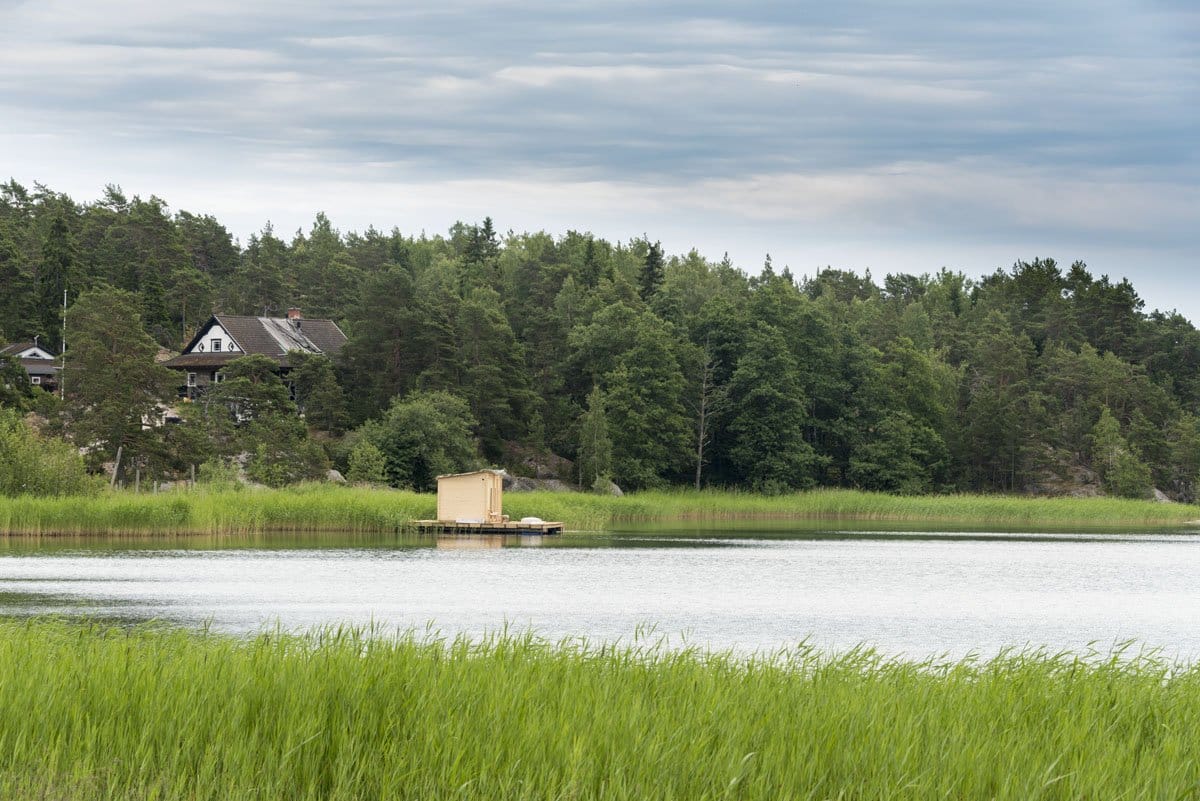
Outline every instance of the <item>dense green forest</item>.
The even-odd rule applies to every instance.
[[[1092,481],[1111,494],[1147,496],[1155,486],[1178,499],[1193,500],[1200,471],[1200,332],[1178,313],[1147,312],[1132,285],[1039,257],[978,278],[950,270],[874,277],[832,268],[802,279],[766,261],[751,271],[697,254],[667,255],[651,235],[614,243],[583,233],[497,233],[491,220],[455,224],[444,237],[376,231],[340,233],[326,216],[285,239],[268,225],[242,245],[214,217],[170,210],[162,199],[129,197],[113,186],[96,202],[82,203],[38,185],[29,190],[10,180],[0,191],[0,339],[59,345],[64,289],[70,304],[65,402],[6,382],[0,402],[40,411],[46,429],[87,446],[94,464],[121,448],[151,475],[171,476],[202,460],[216,473],[223,458],[246,453],[259,478],[274,485],[318,474],[331,462],[356,477],[421,488],[438,471],[484,462],[527,473],[539,466],[588,487],[611,478],[627,490],[681,483],[772,492],[830,485],[899,492],[1064,490]],[[146,431],[139,417],[180,383],[152,361],[158,347],[177,350],[212,311],[277,316],[292,305],[339,322],[350,341],[335,364],[303,364],[293,375],[302,421],[270,365],[248,358],[218,390],[243,404],[235,419],[211,403],[186,411],[184,424]]]

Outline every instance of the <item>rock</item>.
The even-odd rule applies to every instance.
[[[1152,500],[1161,503],[1175,503],[1172,499],[1158,488],[1154,488],[1152,494]]]
[[[508,492],[530,492],[535,491],[568,492],[574,488],[559,479],[538,479],[519,476],[505,475],[503,489]]]
[[[328,469],[326,476],[326,480],[333,483],[346,484],[347,482],[346,478],[337,469]]]
[[[623,497],[624,494],[620,487],[614,482],[610,480],[594,488],[596,492],[615,497]]]
[[[573,485],[558,479],[538,479],[521,476],[506,475],[504,479],[503,488],[505,492],[532,492],[536,491],[555,492],[572,492],[577,491]],[[597,483],[591,492],[618,497],[622,497],[624,493],[616,483],[611,481]]]

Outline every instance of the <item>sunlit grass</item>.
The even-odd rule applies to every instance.
[[[13,798],[114,799],[781,799],[996,799],[1189,798],[1200,784],[1194,734],[1200,730],[1200,668],[1181,668],[1155,658],[1015,652],[992,661],[904,662],[862,650],[831,656],[803,648],[749,660],[638,644],[598,647],[569,641],[553,645],[529,635],[446,641],[420,636],[381,639],[353,629],[327,630],[308,637],[265,635],[249,640],[177,630],[113,629],[64,623],[0,621],[0,797]]]
[[[1200,506],[1105,498],[1083,499],[969,495],[931,496],[899,496],[844,490],[818,490],[782,496],[766,496],[726,491],[667,491],[635,493],[622,498],[576,493],[506,493],[504,509],[513,519],[530,516],[564,523],[569,530],[601,530],[623,522],[653,522],[761,520],[853,520],[988,525],[1016,528],[1046,526],[1175,526],[1200,519]],[[313,484],[278,490],[180,490],[155,494],[113,490],[89,497],[0,498],[0,532],[11,534],[155,533],[160,534],[237,534],[310,531],[385,532],[409,529],[412,521],[435,516],[435,496],[395,490]]]

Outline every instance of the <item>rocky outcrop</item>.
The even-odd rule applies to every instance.
[[[577,488],[559,479],[538,479],[520,476],[505,475],[503,489],[507,492],[529,492],[536,491],[559,492],[576,492]],[[604,487],[593,490],[598,493],[620,497],[624,494],[620,487],[614,482],[608,481]]]
[[[504,479],[503,488],[505,492],[530,492],[534,491],[567,492],[574,491],[573,487],[558,479],[540,479],[521,476],[506,475]]]

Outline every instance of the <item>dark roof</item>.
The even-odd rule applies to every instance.
[[[0,348],[0,355],[9,355],[16,354],[31,348],[42,347],[31,341],[26,342],[19,342],[10,344]]]
[[[300,319],[299,328],[312,344],[316,346],[321,353],[332,356],[338,352],[347,341],[347,337],[333,321],[317,319],[313,320]]]
[[[28,374],[53,375],[60,371],[60,367],[50,360],[31,358],[22,358],[18,360],[26,370]]]
[[[242,353],[222,353],[218,354],[204,353],[190,353],[174,357],[159,364],[169,368],[189,368],[220,367],[246,355]]]
[[[347,341],[346,336],[332,320],[300,319],[293,321],[283,318],[256,317],[219,314],[214,316],[201,327],[197,334],[184,349],[184,356],[197,355],[188,353],[195,348],[210,322],[216,321],[243,351],[239,355],[260,354],[280,359],[295,350],[334,356]],[[182,356],[163,363],[169,366],[180,366],[178,361]]]

